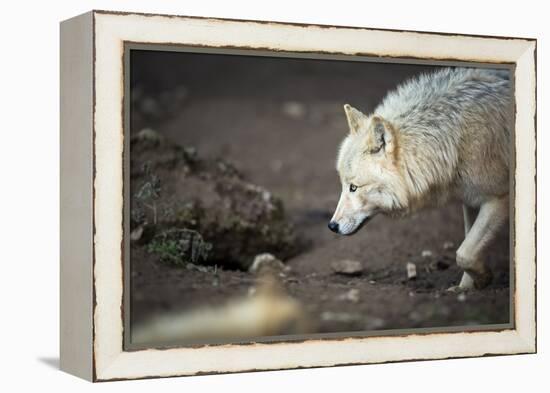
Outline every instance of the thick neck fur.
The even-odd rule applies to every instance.
[[[397,148],[396,155],[396,164],[402,181],[400,192],[396,193],[399,199],[398,209],[395,213],[399,215],[411,213],[421,208],[431,205],[437,205],[445,201],[452,191],[456,164],[458,159],[458,155],[449,140],[441,135],[435,135],[427,130],[403,131],[394,126]]]
[[[389,93],[374,113],[392,125],[397,142],[396,165],[401,173],[402,185],[401,195],[406,195],[399,205],[404,212],[413,211],[424,206],[442,202],[455,191],[457,171],[461,157],[460,149],[464,139],[473,132],[472,128],[478,128],[497,109],[505,106],[500,104],[494,108],[495,92],[502,90],[503,97],[507,87],[506,78],[499,70],[458,69],[443,69],[436,73],[422,75],[401,85],[394,91]],[[486,102],[487,111],[487,115],[479,108],[482,102]],[[465,116],[460,113],[469,113],[470,122],[468,123]],[[472,112],[483,112],[476,116]]]

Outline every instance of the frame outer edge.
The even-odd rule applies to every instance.
[[[93,327],[92,323],[93,289],[92,265],[93,259],[93,223],[92,219],[93,207],[93,85],[93,13],[89,12],[60,23],[60,289],[60,369],[66,372],[89,381],[94,380],[93,363]]]
[[[536,135],[537,131],[536,116],[537,112],[536,85],[536,41],[531,41],[526,44],[524,52],[519,56],[516,62],[516,89],[515,93],[516,107],[515,140],[516,157],[515,178],[515,209],[514,222],[516,229],[514,236],[515,247],[514,251],[515,269],[517,279],[515,285],[515,321],[518,337],[523,343],[525,353],[536,353],[537,349],[536,290],[536,262],[537,257],[536,244],[536,181],[537,164],[536,159]],[[523,107],[522,111],[518,113],[517,107]]]

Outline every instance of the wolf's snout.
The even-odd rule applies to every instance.
[[[328,227],[332,232],[337,233],[339,232],[339,225],[338,223],[334,221],[330,221],[328,225]]]

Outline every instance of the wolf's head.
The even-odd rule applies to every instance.
[[[343,141],[339,150],[337,161],[337,168],[342,186],[342,192],[335,212],[328,226],[334,232],[344,235],[351,235],[358,231],[364,223],[378,213],[390,213],[400,208],[403,197],[402,179],[398,165],[398,141],[391,124],[379,116],[375,115],[368,116],[347,104],[344,107],[350,131]]]

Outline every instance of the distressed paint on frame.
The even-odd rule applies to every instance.
[[[246,356],[260,364],[266,353],[273,355],[278,352],[288,354],[295,353],[298,345],[300,353],[306,347],[317,346],[317,350],[327,349],[326,356],[335,348],[328,343],[311,340],[301,344],[278,344],[269,346],[269,351],[265,352],[265,344],[248,345],[244,348],[235,348],[234,344],[213,348],[205,348],[192,350],[195,359],[200,360],[187,365],[187,371],[179,370],[181,361],[185,351],[189,353],[190,349],[175,349],[162,351],[148,350],[131,353],[122,352],[122,340],[116,340],[117,336],[122,337],[121,309],[122,301],[122,266],[115,273],[118,278],[105,276],[109,271],[104,270],[108,265],[98,265],[98,261],[114,263],[117,258],[120,264],[121,247],[119,242],[118,250],[108,243],[111,235],[122,240],[122,192],[107,191],[105,181],[106,165],[110,166],[116,161],[120,162],[123,154],[123,141],[121,127],[124,121],[114,114],[112,107],[121,107],[122,99],[111,101],[116,103],[112,106],[106,104],[102,89],[106,84],[105,77],[110,73],[109,79],[118,78],[120,88],[119,93],[123,95],[120,81],[121,69],[98,66],[98,61],[105,60],[109,63],[105,50],[109,47],[108,41],[120,40],[118,44],[110,47],[113,51],[111,55],[116,56],[122,64],[123,41],[153,42],[167,44],[172,40],[156,41],[148,38],[128,37],[121,31],[109,29],[118,23],[113,18],[123,23],[152,25],[146,29],[159,30],[154,24],[163,24],[174,20],[178,23],[193,22],[204,25],[210,33],[217,29],[224,30],[228,25],[243,24],[251,24],[259,30],[265,25],[272,30],[279,30],[271,33],[277,35],[285,29],[316,29],[334,34],[343,30],[353,30],[349,28],[321,27],[317,26],[309,27],[272,23],[222,21],[215,19],[202,19],[181,17],[151,16],[132,14],[119,15],[114,13],[94,12],[94,185],[94,339],[94,380],[100,380],[198,374],[217,372],[236,372],[256,369],[256,367],[248,367],[244,364],[227,367],[229,363],[217,363],[214,369],[196,369],[202,364],[212,365],[212,362],[203,363],[208,356],[218,357],[223,362],[223,353],[234,352],[237,357]],[[477,342],[481,345],[497,335],[502,339],[510,339],[509,353],[530,352],[535,351],[535,341],[531,342],[530,338],[534,330],[525,331],[527,341],[515,331],[505,331],[498,333],[468,333],[416,335],[391,338],[384,337],[365,339],[343,339],[333,344],[343,351],[347,348],[349,355],[356,358],[357,362],[342,361],[337,359],[321,361],[306,360],[307,356],[299,356],[293,361],[281,362],[275,367],[264,364],[261,369],[309,367],[318,367],[345,364],[357,364],[388,361],[473,356],[458,350],[449,356],[436,352],[411,351],[410,356],[398,356],[394,359],[374,358],[366,353],[377,348],[396,349],[395,345],[428,345],[426,340],[433,341],[432,346],[442,339],[472,339],[470,344]],[[533,62],[532,55],[535,45],[532,41],[501,38],[481,38],[451,35],[446,38],[504,42],[514,51],[511,56],[498,56],[492,59],[486,56],[468,56],[462,53],[456,57],[450,56],[428,56],[424,54],[409,57],[411,51],[397,52],[385,54],[383,50],[373,51],[352,51],[348,49],[342,52],[328,50],[327,53],[342,53],[354,55],[358,53],[374,54],[381,58],[394,57],[422,59],[433,59],[479,61],[509,64],[517,62],[522,64],[521,71],[526,72],[532,71],[525,68]],[[285,42],[279,46],[263,45],[248,45],[256,49],[267,48],[294,52],[321,53],[326,51],[317,48],[301,48]],[[529,120],[529,112],[535,114],[534,97],[530,97],[535,82],[527,76],[523,82],[527,82],[528,88],[524,90],[523,98],[532,103],[530,108],[525,108],[527,113],[526,120]],[[383,33],[402,38],[404,34],[411,34],[422,40],[434,37],[438,34],[404,33],[383,30]],[[151,364],[146,370],[140,369],[135,362],[138,358],[133,355],[141,355],[147,356]],[[111,174],[111,184],[116,184],[118,178],[119,187],[114,187],[121,190],[122,176],[121,166]],[[108,228],[106,222],[109,222],[107,212],[113,213],[116,221],[120,222],[114,227]],[[373,30],[354,28],[353,31],[358,34],[380,33],[380,30]],[[175,360],[162,372],[157,368],[170,359]],[[356,351],[349,347],[352,342],[354,347],[363,347],[365,353]],[[490,350],[476,355],[498,354],[502,352]],[[524,317],[521,327],[530,321]],[[116,350],[109,352],[109,342]],[[524,53],[529,56],[529,61],[522,58]],[[109,285],[115,284],[115,278],[119,283],[109,289]],[[114,328],[106,321],[116,322]],[[231,45],[231,47],[246,47],[246,45]],[[533,127],[533,140],[528,142],[533,144],[535,136]],[[109,142],[115,143],[113,152],[113,145],[109,146]],[[170,355],[158,357],[162,353]],[[222,48],[228,45],[223,45],[215,45]],[[533,149],[535,144],[526,147]],[[243,355],[242,349],[249,353]],[[518,94],[515,99],[520,102]],[[516,118],[516,126],[520,120]],[[116,132],[117,128],[119,133],[117,138]],[[526,272],[533,274],[532,270]],[[530,234],[532,229],[527,229]]]

